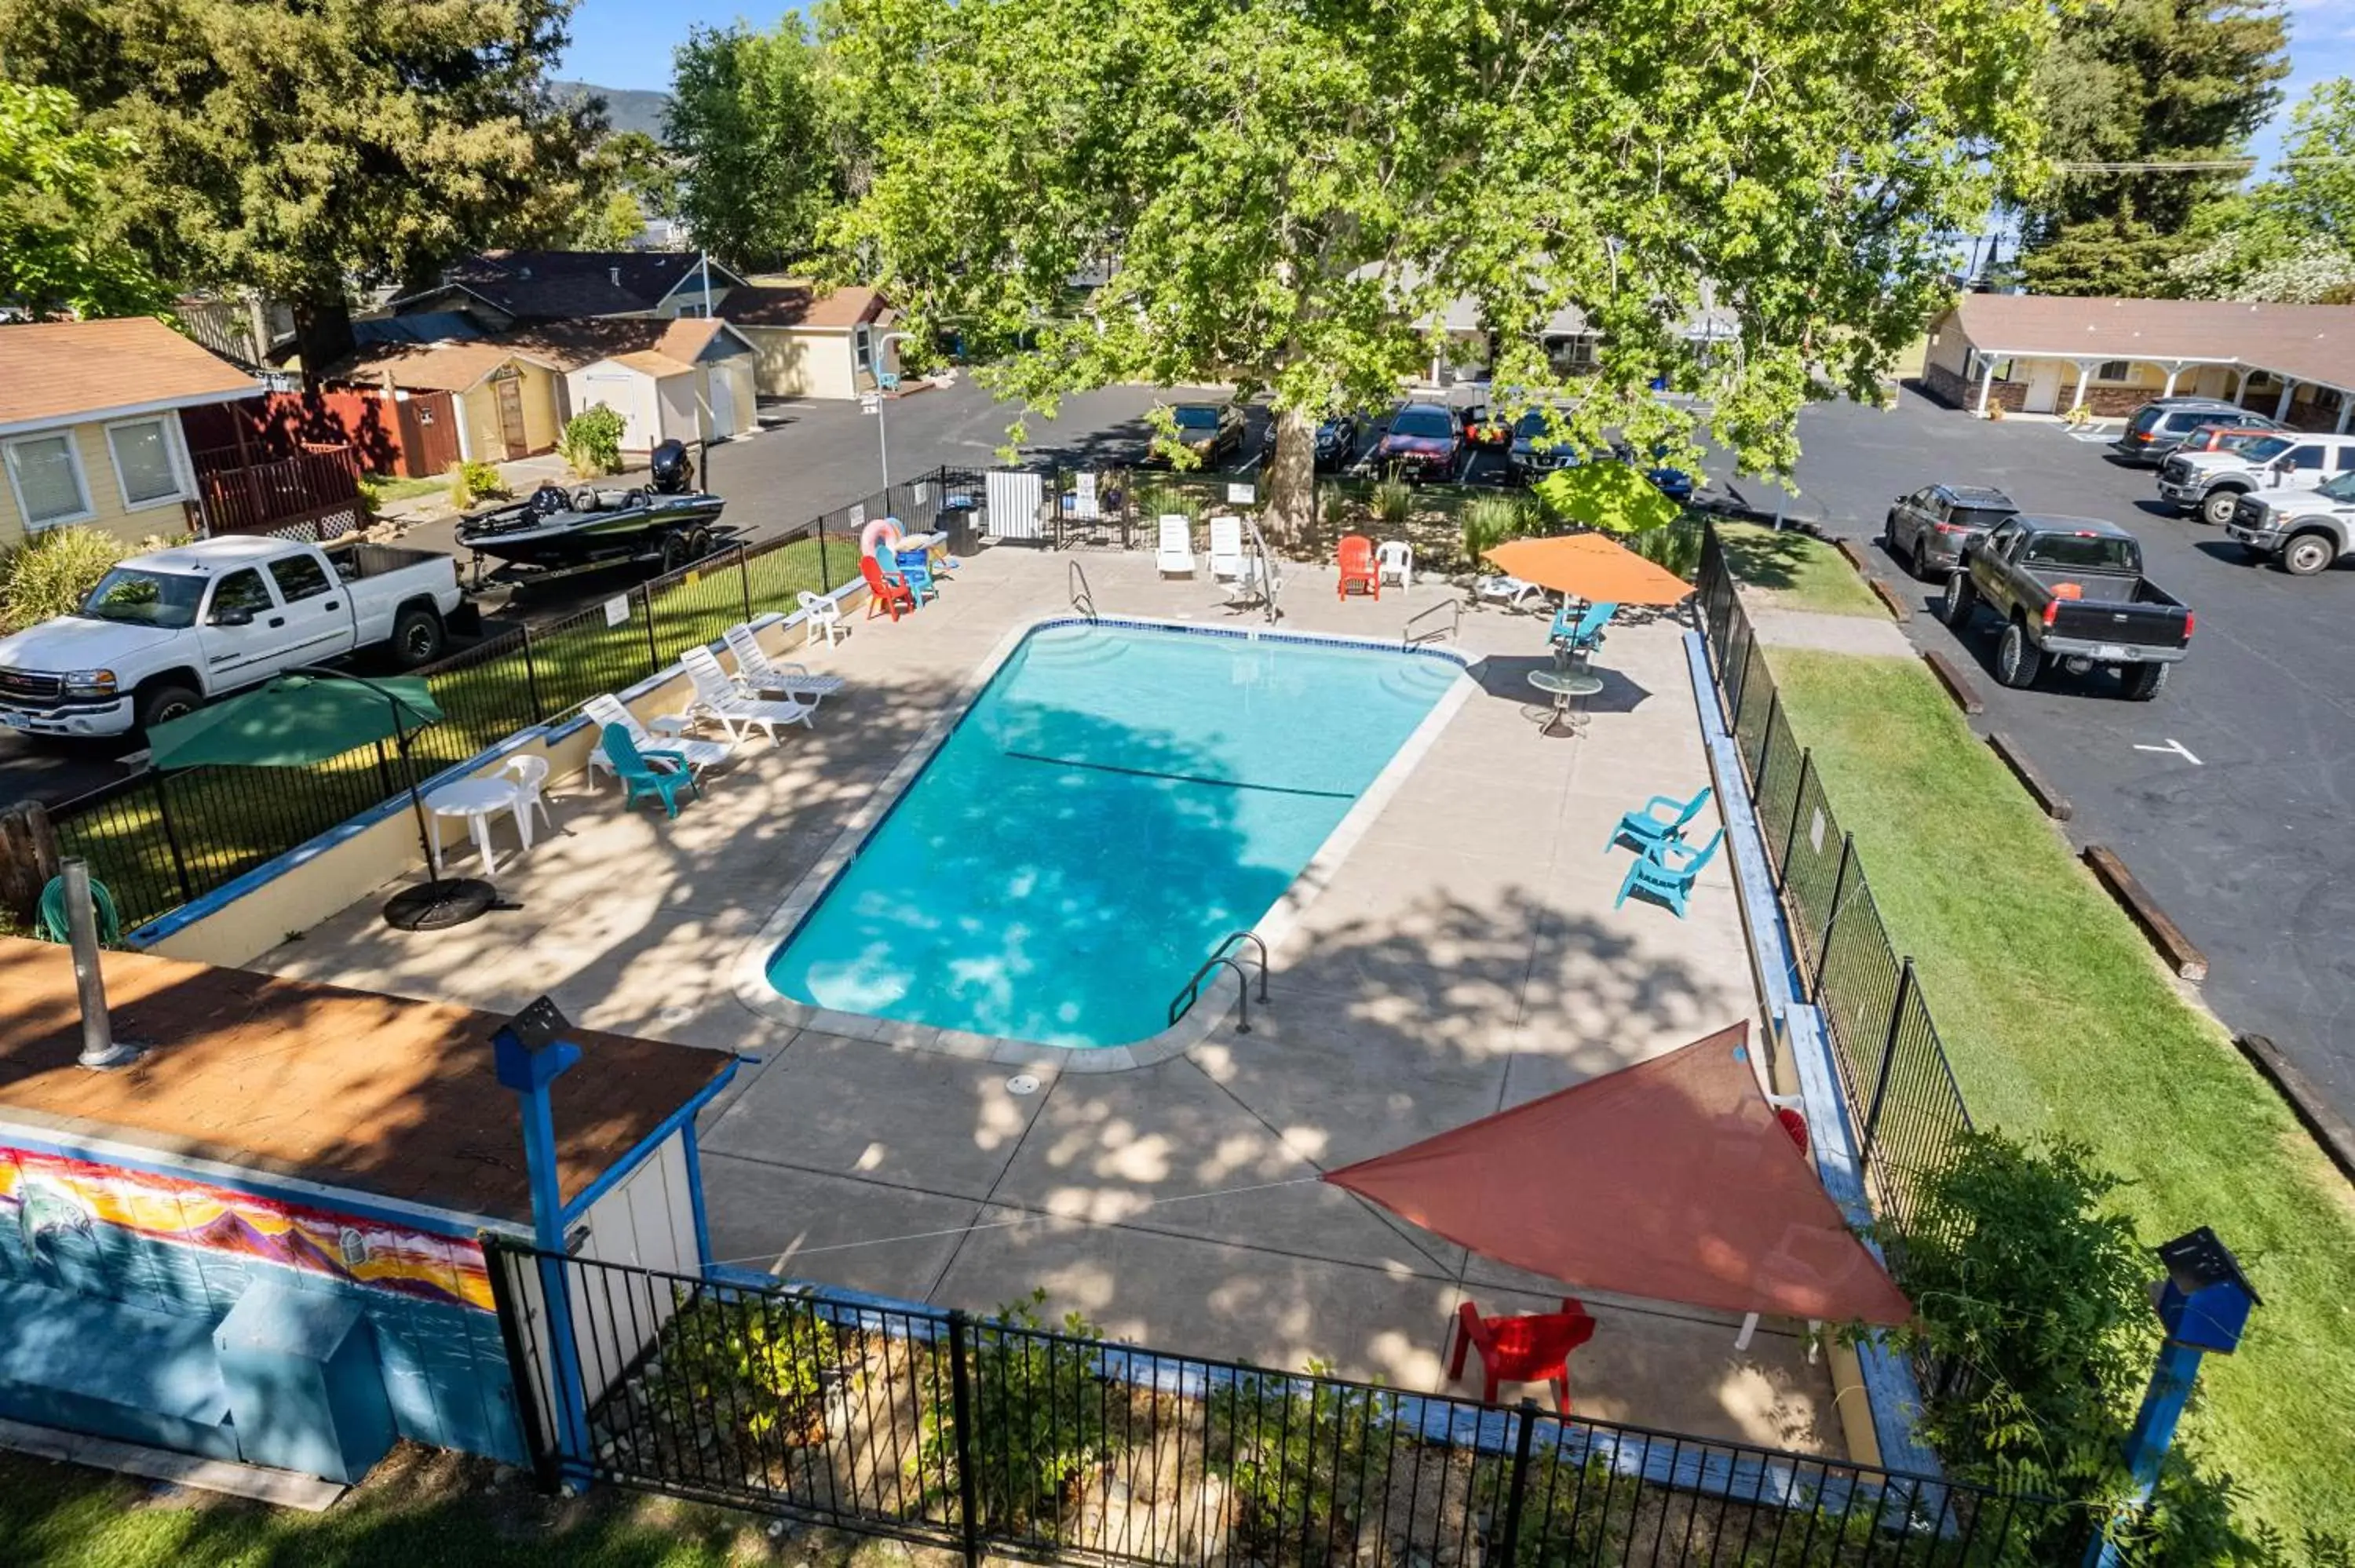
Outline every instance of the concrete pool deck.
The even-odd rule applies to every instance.
[[[438,935],[393,933],[376,916],[386,888],[255,960],[257,969],[506,1011],[547,991],[581,1024],[759,1056],[701,1123],[707,1198],[716,1255],[807,1279],[985,1311],[1043,1287],[1050,1316],[1077,1309],[1118,1339],[1292,1368],[1310,1359],[1411,1390],[1443,1388],[1445,1330],[1463,1298],[1487,1313],[1546,1309],[1561,1287],[1474,1256],[1314,1179],[1318,1174],[1759,1016],[1730,873],[1721,855],[1703,875],[1686,920],[1647,903],[1611,908],[1628,855],[1603,850],[1617,814],[1657,792],[1683,797],[1709,781],[1678,622],[1663,618],[1615,625],[1598,663],[1608,678],[1576,739],[1541,736],[1527,673],[1544,666],[1542,616],[1465,608],[1458,642],[1478,683],[1274,952],[1272,1004],[1240,1035],[1230,1018],[1182,1055],[1123,1073],[1044,1073],[1035,1094],[1009,1093],[1008,1067],[782,1023],[742,1006],[729,985],[736,954],[1013,627],[1068,608],[1068,562],[1081,560],[1102,613],[1245,624],[1208,580],[1160,579],[1149,554],[1062,556],[1006,546],[977,552],[935,605],[903,621],[867,620],[841,645],[796,655],[849,679],[810,732],[747,744],[674,822],[559,780],[556,833],[496,875],[516,909]],[[1602,1327],[1572,1363],[1579,1411],[1604,1419],[1835,1454],[1843,1451],[1827,1372],[1806,1361],[1799,1324],[1770,1322],[1738,1353],[1732,1315],[1582,1293]],[[1289,567],[1284,628],[1385,638],[1461,590],[1435,581],[1337,603],[1330,568]]]

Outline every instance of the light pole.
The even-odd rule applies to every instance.
[[[888,510],[890,488],[887,423],[884,412],[884,355],[890,345],[906,336],[905,333],[894,332],[883,334],[873,344],[871,369],[877,384],[875,391],[862,395],[862,410],[877,417],[879,428],[879,450],[885,504]]]

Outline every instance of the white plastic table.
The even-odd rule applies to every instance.
[[[497,869],[489,832],[490,817],[501,810],[514,815],[522,849],[530,849],[531,827],[527,814],[519,809],[519,791],[512,779],[482,778],[460,780],[427,793],[423,802],[434,818],[464,817],[486,874]],[[430,839],[433,874],[439,880],[443,865],[438,830]]]

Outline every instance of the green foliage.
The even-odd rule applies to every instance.
[[[559,439],[559,452],[581,477],[591,478],[617,471],[621,469],[621,441],[625,432],[625,418],[603,403],[595,404],[573,416],[566,424]]]
[[[689,1433],[716,1419],[728,1421],[755,1446],[813,1444],[825,1436],[823,1403],[827,1374],[840,1374],[857,1362],[847,1359],[835,1324],[806,1303],[769,1300],[748,1293],[732,1298],[705,1294],[666,1324],[656,1356],[660,1368],[649,1377],[666,1419]]]
[[[483,461],[461,460],[453,463],[447,472],[449,502],[455,508],[464,512],[480,500],[506,498],[512,493],[495,465]]]
[[[130,243],[104,193],[107,178],[140,152],[134,137],[127,130],[88,130],[72,96],[59,90],[0,81],[0,303],[38,317],[65,314],[84,318],[161,313],[170,304],[170,295]]]
[[[1148,483],[1140,489],[1137,497],[1137,515],[1149,521],[1164,515],[1184,515],[1191,524],[1201,521],[1205,509],[1198,493],[1189,489],[1175,485]]]
[[[1118,1442],[1110,1424],[1113,1403],[1091,1346],[1070,1341],[1095,1340],[1101,1330],[1076,1312],[1067,1314],[1056,1338],[1044,1333],[1039,1312],[1046,1292],[1035,1288],[1029,1297],[1004,1306],[991,1320],[972,1330],[969,1372],[975,1428],[969,1447],[977,1501],[987,1528],[1053,1537],[1075,1482],[1113,1454]],[[932,1373],[941,1385],[926,1393],[920,1458],[926,1475],[954,1478],[957,1446],[950,1368],[941,1363]]]
[[[724,28],[695,27],[675,52],[672,101],[666,119],[666,142],[679,162],[675,207],[699,241],[730,265],[741,269],[782,267],[808,257],[816,248],[820,228],[846,192],[859,143],[842,112],[826,57],[809,39],[800,16],[789,12],[768,32],[739,23]]]
[[[103,171],[107,208],[158,274],[183,284],[240,285],[295,302],[298,325],[341,311],[351,281],[400,283],[485,245],[530,242],[559,233],[582,195],[581,160],[602,114],[592,101],[560,101],[546,91],[545,70],[565,47],[569,0],[418,5],[315,4],[304,0],[0,0],[0,30],[12,79],[72,92],[96,126],[125,134],[140,150]]]
[[[1306,1380],[1276,1372],[1241,1374],[1210,1391],[1204,1429],[1226,1446],[1212,1446],[1206,1464],[1231,1484],[1241,1508],[1237,1528],[1242,1543],[1256,1560],[1326,1561],[1333,1549],[1346,1553],[1359,1543],[1361,1520],[1379,1536],[1383,1508],[1383,1476],[1394,1414],[1391,1397],[1381,1391],[1308,1380],[1331,1376],[1331,1368],[1312,1360]]]
[[[2052,228],[2021,260],[2021,276],[2032,292],[2064,295],[2134,297],[2165,296],[2176,291],[2169,269],[2184,254],[2188,242],[2181,235],[2164,232],[2139,217],[2128,205],[2114,214]]]
[[[1374,521],[1389,530],[1394,531],[1403,527],[1414,510],[1415,497],[1413,487],[1398,478],[1386,478],[1375,483],[1368,496],[1369,513]]]
[[[661,143],[641,131],[614,131],[600,138],[582,164],[582,193],[562,237],[569,245],[585,250],[622,249],[638,238],[648,217],[667,216],[675,206],[678,176]]]
[[[0,631],[13,631],[78,608],[101,577],[126,556],[124,544],[112,534],[94,527],[69,526],[45,530],[12,550],[0,562]]]
[[[2355,82],[2342,77],[2321,84],[2294,111],[2282,162],[2274,177],[2245,193],[2213,203],[2200,211],[2187,235],[2188,251],[2172,264],[2169,276],[2181,293],[2192,297],[2294,302],[2355,302]]]
[[[1518,498],[1504,495],[1482,495],[1463,507],[1459,515],[1464,557],[1476,568],[1487,549],[1529,532],[1535,520],[1530,507]]]
[[[1631,463],[1613,461],[1597,461],[1558,469],[1541,477],[1532,488],[1540,504],[1550,517],[1560,522],[1582,524],[1617,535],[1631,535],[1665,527],[1678,518],[1680,509]]]

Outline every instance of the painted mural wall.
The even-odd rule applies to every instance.
[[[388,1393],[401,1435],[423,1443],[526,1463],[511,1381],[481,1249],[475,1242],[247,1190],[0,1144],[0,1276],[159,1313],[219,1320],[254,1281],[273,1275],[294,1287],[355,1296],[371,1322]]]

